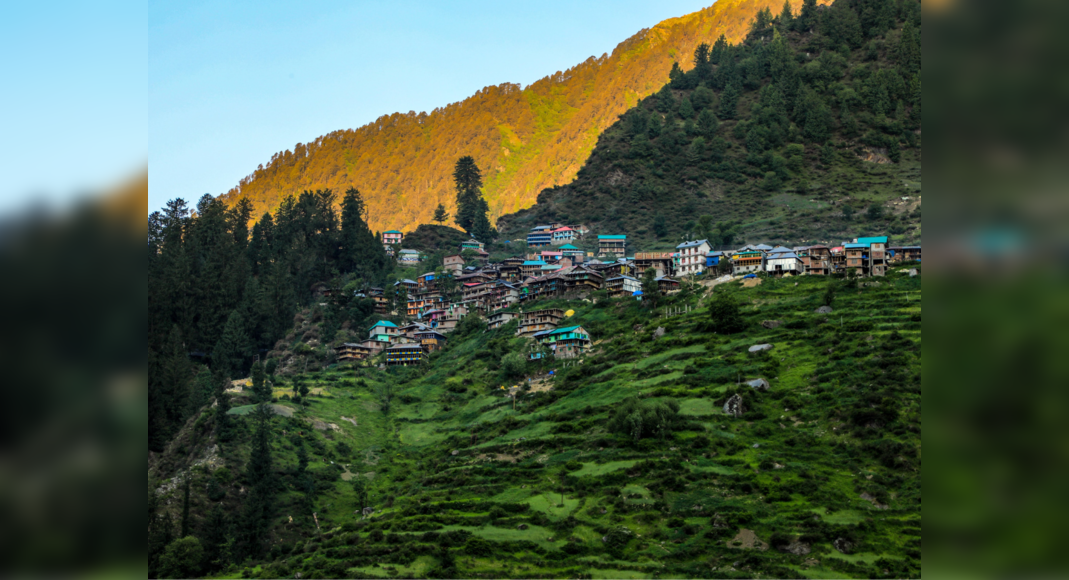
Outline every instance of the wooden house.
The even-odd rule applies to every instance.
[[[564,275],[568,279],[567,286],[567,290],[586,291],[594,291],[599,290],[603,287],[604,279],[602,274],[591,268],[584,266],[576,266],[567,271]]]
[[[555,359],[570,359],[579,357],[590,348],[592,343],[589,333],[580,326],[572,326],[541,332],[533,337],[539,344],[547,346],[553,353]]]
[[[888,263],[896,263],[914,261],[921,261],[922,257],[921,250],[921,246],[897,246],[895,247],[888,247],[887,251],[888,257]]]
[[[422,261],[422,255],[418,250],[410,249],[402,249],[399,253],[398,260],[403,265],[414,265]]]
[[[492,330],[500,327],[506,324],[518,315],[512,312],[496,312],[487,316],[487,326],[489,330]]]
[[[673,279],[666,277],[659,277],[655,279],[658,285],[658,289],[661,294],[670,294],[679,291],[680,287],[680,283]]]
[[[456,255],[446,256],[443,260],[443,268],[457,274],[463,270],[464,266],[464,259],[458,254]]]
[[[429,353],[438,351],[444,348],[446,341],[445,334],[429,329],[416,334],[419,343],[425,353]]]
[[[370,328],[369,338],[375,340],[387,342],[391,342],[396,337],[400,335],[399,328],[392,322],[380,320]]]
[[[337,350],[339,362],[347,362],[357,360],[362,360],[368,358],[372,353],[372,349],[361,344],[353,343],[343,343]]]
[[[537,226],[531,229],[527,237],[527,243],[529,247],[537,247],[548,246],[552,244],[552,228],[546,224],[541,226]]]
[[[572,244],[565,244],[559,247],[559,249],[563,257],[571,259],[573,264],[582,263],[585,259],[585,252]]]
[[[460,246],[461,253],[465,250],[472,250],[478,253],[480,252],[484,252],[484,244],[473,238],[462,243]]]
[[[543,260],[525,260],[521,266],[521,279],[525,279],[527,278],[541,275],[541,267],[547,265]]]
[[[610,297],[617,297],[624,296],[628,297],[633,296],[635,292],[641,291],[641,282],[637,279],[630,276],[617,276],[606,279],[604,285],[607,290]]]
[[[555,329],[559,321],[564,318],[565,310],[557,309],[546,309],[542,310],[520,313],[520,320],[517,331],[517,336],[530,336],[540,331]]]
[[[674,267],[673,252],[640,252],[635,254],[634,267],[634,275],[641,278],[647,269],[653,268],[657,276],[664,276],[674,274]]]
[[[763,270],[764,262],[764,254],[761,250],[751,247],[747,247],[736,251],[731,255],[732,267],[733,273],[737,275],[757,272]]]
[[[598,242],[599,246],[597,255],[599,258],[612,256],[617,257],[625,257],[627,244],[626,239],[627,235],[598,235]]]
[[[552,230],[551,235],[551,241],[553,245],[558,245],[567,243],[578,238],[578,232],[574,229],[567,226],[563,226]]]

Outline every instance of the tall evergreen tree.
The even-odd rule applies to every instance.
[[[906,21],[903,27],[896,55],[899,66],[908,79],[919,72],[921,63],[921,51],[916,33],[911,21]]]
[[[729,83],[721,95],[720,104],[718,112],[718,116],[722,119],[735,119],[737,115],[738,102],[740,95],[740,89],[736,83]]]
[[[251,347],[243,316],[239,310],[235,309],[229,315],[221,337],[212,352],[212,366],[231,378],[242,378],[245,360],[251,355]]]
[[[789,0],[785,0],[784,4],[778,19],[779,26],[785,30],[790,30],[793,25],[794,17],[791,5]]]
[[[341,255],[340,266],[342,271],[353,272],[370,284],[382,281],[392,265],[382,245],[367,224],[368,212],[361,194],[355,187],[350,187],[344,194],[342,202],[341,235]]]
[[[657,98],[656,109],[662,113],[669,113],[675,110],[676,106],[676,101],[673,95],[670,87],[666,83],[657,94]]]
[[[693,118],[694,114],[694,109],[692,105],[689,97],[685,95],[681,100],[680,105],[678,111],[679,115],[685,120]]]
[[[251,371],[252,390],[255,402],[270,402],[271,398],[271,388],[266,380],[263,363],[258,360],[252,364]]]
[[[273,471],[273,463],[271,453],[271,420],[273,413],[265,404],[259,404],[249,416],[256,426],[250,457],[246,467],[245,478],[251,487],[250,492],[244,503],[239,537],[242,554],[247,557],[255,557],[263,553],[270,530],[270,522],[273,515],[273,497],[276,484]]]
[[[439,203],[436,208],[434,215],[432,219],[440,225],[444,224],[448,220],[449,216],[443,204]]]
[[[463,229],[470,232],[472,227],[475,222],[479,207],[477,200],[483,184],[480,170],[471,156],[463,156],[456,162],[453,175],[457,196],[457,209],[454,221]]]
[[[795,20],[795,30],[802,32],[807,32],[813,29],[817,24],[818,14],[816,0],[803,0],[803,4],[798,17]]]

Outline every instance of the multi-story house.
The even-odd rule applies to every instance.
[[[549,226],[537,226],[532,228],[527,237],[527,243],[529,247],[537,247],[548,246],[552,244],[552,228]]]
[[[795,252],[802,260],[805,273],[812,275],[828,275],[831,271],[831,254],[828,247],[821,245],[814,245],[799,248],[795,248]]]
[[[464,269],[464,260],[458,253],[457,255],[447,256],[443,259],[443,268],[452,272],[455,274],[459,274]]]
[[[577,239],[578,235],[575,229],[567,226],[563,226],[552,230],[552,244],[557,245],[564,244],[576,239]]]
[[[736,251],[731,256],[733,274],[746,274],[761,271],[764,266],[764,252],[758,249],[749,246]]]
[[[869,251],[868,276],[883,276],[886,274],[887,262],[887,250],[888,238],[884,236],[858,238],[855,243],[868,245]]]
[[[722,261],[726,263],[730,262],[730,252],[718,251],[708,251],[705,256],[706,263],[705,266],[707,270],[718,271]]]
[[[767,273],[776,276],[782,276],[799,275],[804,273],[804,266],[802,260],[793,250],[783,247],[776,247],[766,255],[765,268]]]
[[[413,265],[422,261],[422,256],[418,250],[410,249],[403,249],[399,251],[398,261],[403,265]]]
[[[658,285],[658,289],[661,294],[670,294],[679,291],[680,287],[680,283],[673,279],[666,277],[660,277],[655,279]]]
[[[553,353],[555,359],[568,359],[580,357],[592,344],[589,333],[579,325],[557,329],[540,332],[533,336],[537,342],[548,347]]]
[[[403,366],[416,365],[423,361],[424,351],[422,345],[418,343],[411,343],[407,344],[401,344],[392,346],[385,349],[385,364],[389,366]]]
[[[838,272],[840,273],[845,271],[846,267],[846,256],[845,249],[842,245],[837,247],[834,247],[829,250],[831,271],[834,273]]]
[[[601,274],[606,280],[610,277],[629,275],[633,274],[633,263],[625,260],[618,260],[614,262],[596,263],[589,264],[593,269]]]
[[[559,247],[559,249],[564,258],[570,258],[573,264],[577,264],[583,262],[585,258],[585,252],[582,250],[571,244],[565,244]]]
[[[344,362],[367,359],[371,354],[372,349],[361,344],[353,343],[343,343],[337,350],[339,362]]]
[[[565,312],[561,309],[546,309],[542,310],[520,313],[520,320],[517,331],[517,336],[531,336],[538,332],[555,329],[558,323],[564,316]]]
[[[393,255],[395,244],[400,244],[404,236],[402,232],[395,230],[390,230],[382,233],[382,242],[385,249],[389,255]]]
[[[492,330],[500,327],[507,323],[517,316],[516,313],[508,312],[497,312],[487,316],[487,329]]]
[[[543,260],[525,260],[520,267],[521,275],[521,279],[525,279],[531,277],[541,275],[541,267],[547,265]]]
[[[657,276],[673,275],[674,271],[674,267],[673,252],[640,252],[635,254],[634,268],[635,276],[640,277],[644,276],[646,270],[650,268],[654,269]]]
[[[626,257],[626,235],[598,235],[598,241],[599,247],[597,256],[600,258],[612,256],[617,257]]]
[[[433,330],[428,329],[417,333],[416,337],[420,345],[425,353],[429,353],[441,350],[445,345],[446,339],[444,334]]]
[[[470,239],[460,244],[460,249],[463,253],[464,250],[472,250],[476,252],[484,252],[484,244],[474,239]]]
[[[582,265],[574,267],[564,274],[568,278],[567,286],[568,290],[579,290],[595,291],[602,288],[604,277],[594,269]]]
[[[921,250],[921,246],[898,246],[887,248],[888,259],[888,263],[896,263],[912,261],[921,261],[922,257]]]
[[[679,256],[679,260],[678,267],[676,271],[676,275],[696,275],[700,274],[704,271],[706,262],[705,255],[712,249],[707,240],[698,240],[694,241],[690,241],[679,244],[676,249]]]
[[[400,334],[399,328],[392,322],[380,320],[370,328],[369,339],[376,340],[382,342],[392,342],[394,338]]]
[[[540,259],[545,262],[551,264],[559,262],[563,257],[563,252],[559,251],[542,251],[537,257],[533,257],[530,259]]]
[[[563,275],[554,273],[550,273],[543,276],[533,277],[525,281],[521,289],[520,297],[521,301],[547,297],[558,296],[564,293],[567,287],[567,278]]]
[[[610,297],[628,296],[627,297],[633,296],[637,292],[641,291],[641,282],[637,279],[630,276],[616,276],[605,280],[604,286]]]

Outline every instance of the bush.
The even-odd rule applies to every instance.
[[[612,432],[631,437],[636,443],[645,437],[656,436],[663,439],[675,428],[679,427],[681,421],[678,414],[679,408],[679,403],[672,399],[640,401],[636,398],[630,398],[624,402],[611,419],[609,427]]]
[[[729,295],[724,293],[720,293],[715,301],[710,305],[709,310],[711,320],[712,328],[715,332],[723,334],[731,334],[739,332],[745,329],[745,323],[740,313],[737,301]]]
[[[520,353],[511,353],[504,356],[501,360],[501,367],[507,379],[518,378],[523,376],[525,372],[527,362],[524,356]]]

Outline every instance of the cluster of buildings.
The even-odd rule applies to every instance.
[[[566,314],[557,309],[517,312],[514,306],[531,300],[604,290],[612,297],[642,297],[642,277],[652,268],[659,293],[668,294],[679,290],[678,277],[703,275],[706,270],[738,276],[763,272],[771,276],[820,275],[852,271],[861,276],[884,276],[889,263],[922,259],[920,246],[889,247],[887,236],[859,238],[835,247],[817,245],[788,247],[757,244],[730,250],[714,250],[706,240],[687,241],[667,252],[640,252],[626,258],[627,240],[626,235],[599,235],[597,256],[568,243],[584,236],[586,228],[556,224],[534,227],[528,237],[529,254],[491,263],[482,243],[469,239],[459,249],[475,252],[445,257],[442,273],[428,272],[414,280],[406,279],[395,282],[393,295],[403,297],[405,317],[414,321],[401,328],[382,320],[370,329],[369,338],[361,343],[346,343],[339,352],[339,360],[358,360],[384,352],[386,365],[416,364],[443,345],[446,337],[468,313],[478,312],[485,317],[491,330],[518,318],[518,335],[531,338],[538,347],[531,350],[530,358],[540,358],[550,352],[556,358],[578,358],[592,343],[588,332],[580,326],[560,326]],[[377,313],[389,314],[390,302],[382,288],[369,288],[364,295],[375,300]],[[398,261],[418,263],[420,256],[415,250],[400,250]],[[383,244],[400,232],[384,232]]]

